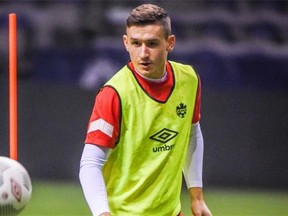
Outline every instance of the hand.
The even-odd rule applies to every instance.
[[[190,196],[191,200],[191,209],[193,216],[212,216],[212,214],[208,207],[207,206],[204,200],[204,196],[203,193],[202,188],[197,187],[193,187],[189,189]]]
[[[110,216],[112,215],[108,212],[105,212],[99,215],[100,216]]]
[[[201,200],[197,200],[192,202],[191,209],[193,216],[212,216],[212,213],[211,212],[204,201],[203,200],[199,201]]]

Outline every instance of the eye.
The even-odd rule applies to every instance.
[[[147,44],[148,47],[152,48],[157,47],[159,43],[157,42],[159,41],[149,41]]]
[[[130,43],[134,46],[141,46],[141,43],[138,41],[133,41]]]

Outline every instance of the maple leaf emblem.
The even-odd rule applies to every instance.
[[[184,118],[187,111],[187,108],[185,104],[184,103],[180,103],[176,108],[176,112],[179,117]]]

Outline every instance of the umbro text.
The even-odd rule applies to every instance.
[[[165,145],[167,144],[163,145],[159,147],[153,147],[153,152],[157,153],[158,152],[170,151],[174,148],[174,144],[170,145]]]

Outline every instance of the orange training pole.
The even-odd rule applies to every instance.
[[[10,157],[11,159],[18,160],[18,129],[17,102],[17,18],[15,13],[11,13],[10,15],[9,13],[9,137]]]

